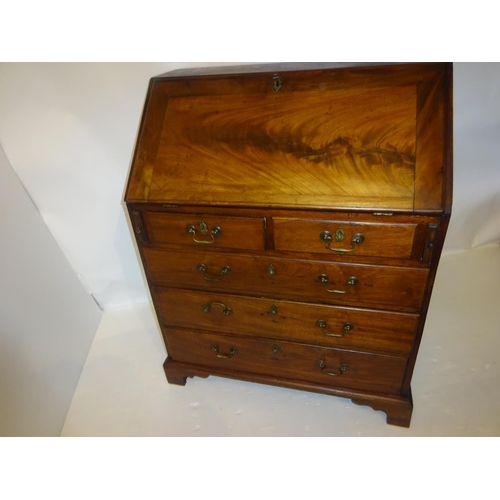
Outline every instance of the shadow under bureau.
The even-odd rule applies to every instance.
[[[413,405],[410,384],[451,210],[452,176],[452,65],[448,63],[414,64],[344,65],[312,68],[269,66],[177,71],[151,79],[128,182],[125,199],[168,355],[164,365],[168,382],[183,385],[188,377],[214,375],[340,396],[387,413],[387,423],[409,427]]]

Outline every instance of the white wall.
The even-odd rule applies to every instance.
[[[101,317],[100,309],[81,284],[10,165],[2,149],[0,148],[0,409],[0,436],[59,436],[85,361]]]
[[[220,65],[229,63],[184,63],[48,64],[0,64],[0,142],[57,241],[92,294],[103,308],[147,300],[148,296],[122,204],[124,190],[145,95],[150,77],[181,67]],[[500,170],[497,165],[500,109],[500,64],[457,63],[454,68],[455,112],[455,194],[452,220],[445,249],[449,250],[470,248],[500,239]]]
[[[92,63],[9,63],[0,65],[0,144],[60,246],[88,289],[102,308],[147,300],[147,294],[122,204],[126,181],[148,84],[151,77],[176,68],[193,66],[197,63],[118,63],[114,64]]]
[[[500,240],[500,63],[456,63],[454,67],[454,202],[452,219],[445,246],[448,250],[473,248]]]

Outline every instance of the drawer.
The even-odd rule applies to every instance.
[[[144,247],[143,251],[149,278],[157,285],[235,292],[296,300],[397,310],[415,312],[420,308],[425,288],[428,271],[424,269],[339,263],[277,258],[261,256],[190,252],[169,252],[164,250]]]
[[[195,364],[213,368],[215,375],[217,369],[268,375],[289,380],[311,382],[341,388],[363,390],[380,393],[399,394],[407,363],[406,357],[361,353],[337,349],[302,345],[292,343],[195,332],[165,329],[169,355],[175,361]]]
[[[144,212],[144,218],[150,242],[206,248],[223,248],[257,250],[263,250],[265,245],[264,218],[236,217],[231,217],[207,215],[177,214],[154,212]]]
[[[241,296],[219,293],[156,287],[153,292],[161,321],[164,325],[174,327],[184,327],[217,332],[247,334],[255,337],[272,338],[288,341],[295,341],[312,344],[408,354],[411,349],[418,319],[418,315],[356,309]]]
[[[411,258],[417,224],[382,224],[367,222],[359,222],[327,220],[328,221],[275,218],[274,223],[275,250],[343,255],[348,254],[363,256],[397,258],[407,259]]]

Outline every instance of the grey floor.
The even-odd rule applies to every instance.
[[[414,406],[413,418],[409,429],[386,425],[385,413],[355,405],[341,398],[212,377],[188,379],[186,387],[168,385],[163,373],[162,364],[166,355],[151,306],[146,304],[108,310],[105,314],[96,335],[64,425],[62,436],[500,436],[500,375],[499,364],[500,340],[500,246],[496,244],[466,252],[444,255],[438,272],[428,317],[412,383]]]

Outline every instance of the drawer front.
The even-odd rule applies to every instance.
[[[408,354],[411,350],[418,317],[417,315],[355,309],[240,296],[219,293],[155,287],[154,293],[161,321],[165,326],[182,327],[218,332],[247,334],[255,337],[272,338],[288,341],[294,341],[327,346],[352,348]]]
[[[384,224],[341,221],[320,221],[292,219],[274,218],[275,250],[331,254],[352,254],[352,255],[409,259],[411,257],[417,224]]]
[[[154,212],[145,212],[144,217],[149,237],[152,242],[159,243],[190,246],[191,247],[244,249],[251,250],[263,250],[265,245],[264,224],[264,218],[211,216],[211,215],[174,214]]]
[[[288,298],[364,307],[390,308],[397,310],[415,312],[421,305],[427,277],[427,270],[423,269],[346,264],[256,256],[209,253],[186,253],[172,252],[151,248],[144,248],[144,254],[150,279],[157,285],[166,285],[213,290],[259,294],[280,298]]]
[[[392,394],[397,394],[401,386],[407,363],[407,359],[403,357],[359,353],[337,349],[302,345],[285,342],[260,340],[187,331],[164,329],[170,357],[176,361],[196,364],[212,368],[259,374],[264,374],[296,381],[306,381],[336,387]]]

